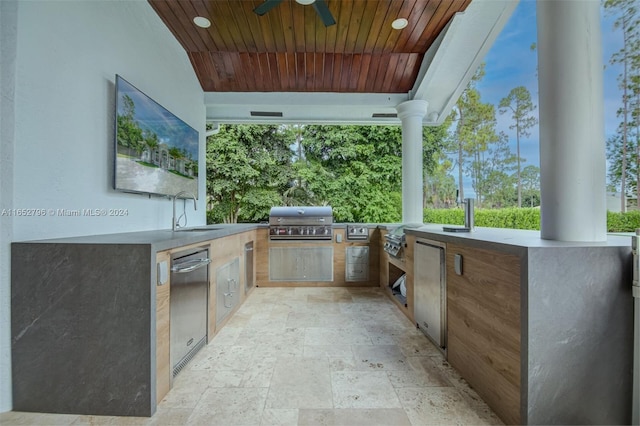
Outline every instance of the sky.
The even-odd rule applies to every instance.
[[[477,85],[483,102],[489,102],[497,106],[502,98],[506,97],[510,90],[518,86],[525,86],[531,94],[533,102],[536,106],[535,114],[537,118],[538,93],[537,70],[537,52],[531,50],[531,45],[537,42],[536,19],[536,0],[521,0],[510,19],[492,47],[485,57],[485,77]],[[603,9],[601,24],[603,39],[604,90],[605,114],[605,133],[607,137],[615,133],[619,122],[615,112],[621,105],[621,93],[617,86],[617,77],[620,72],[620,67],[609,63],[612,54],[622,47],[622,34],[613,28],[614,17],[607,15]],[[539,134],[537,125],[530,130],[531,136],[520,140],[521,155],[526,161],[522,164],[522,168],[531,165],[539,166]],[[508,113],[503,115],[497,114],[497,131],[503,131],[509,136],[512,153],[516,152],[515,132],[508,128],[512,123]],[[470,182],[464,181],[465,196],[475,196]],[[457,169],[454,173],[457,179]]]

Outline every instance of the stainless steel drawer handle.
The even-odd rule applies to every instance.
[[[228,287],[228,291],[229,293],[233,293],[237,286],[236,280],[232,278],[228,278],[230,279],[227,279]]]
[[[208,265],[212,260],[208,258],[202,258],[200,259],[196,259],[178,263],[174,263],[172,267],[171,266],[171,271],[175,273],[187,273]]]
[[[230,293],[225,293],[224,296],[224,307],[227,308],[231,308],[232,306],[231,302],[229,301],[228,305],[227,302],[228,298],[232,297],[232,294]]]

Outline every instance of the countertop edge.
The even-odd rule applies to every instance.
[[[539,248],[620,247],[631,247],[631,239],[626,236],[609,234],[605,242],[584,242],[545,240],[540,237],[540,231],[497,228],[476,227],[472,232],[445,232],[441,227],[450,225],[428,224],[422,227],[406,229],[406,233],[421,238],[426,238],[446,243],[461,244],[484,248],[510,252],[520,252],[524,249]]]

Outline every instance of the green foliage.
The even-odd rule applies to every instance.
[[[636,228],[640,228],[640,211],[635,210],[623,213],[617,212],[607,212],[607,224],[608,232],[635,232]]]
[[[397,222],[401,220],[401,194],[402,134],[399,126],[305,126],[301,142],[304,153],[304,161],[297,165],[297,173],[302,184],[315,204],[332,205],[335,220],[349,222]],[[423,132],[423,163],[425,171],[436,169],[436,155],[440,150],[446,136],[446,126],[424,127]]]
[[[475,209],[475,225],[481,227],[506,228],[513,229],[540,230],[540,212],[539,208],[505,208],[503,209]],[[635,210],[624,213],[607,211],[607,232],[633,232],[640,227],[640,211]],[[453,209],[425,209],[424,214],[424,223],[448,224],[453,225],[464,225],[464,211],[460,208]]]
[[[481,227],[487,227],[517,229],[540,230],[540,210],[537,208],[504,208],[502,209],[475,209],[475,225]],[[460,225],[464,225],[464,211],[460,208],[454,209],[425,209],[424,214],[424,223],[430,223]]]
[[[509,128],[515,130],[516,138],[516,148],[517,170],[516,176],[517,192],[517,206],[522,207],[522,187],[521,170],[520,143],[520,136],[526,137],[531,135],[529,129],[536,125],[538,122],[537,118],[532,114],[536,107],[533,103],[529,91],[523,86],[518,86],[510,91],[508,95],[499,102],[500,114],[511,112],[511,117],[513,121]]]
[[[289,147],[290,141],[278,126],[244,125],[222,126],[219,133],[208,138],[207,145],[207,191],[212,211],[208,216],[209,223],[248,221],[256,221],[268,218],[270,206],[282,204],[282,195],[289,187],[293,176],[290,165],[291,151]]]

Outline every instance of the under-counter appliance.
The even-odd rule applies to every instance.
[[[170,298],[170,358],[174,377],[181,371],[201,348],[206,345],[207,339],[208,299],[209,279],[208,266],[211,261],[206,248],[199,248],[175,253],[172,257]]]
[[[446,347],[446,286],[445,243],[418,238],[414,247],[414,318],[419,329],[443,351]]]
[[[406,242],[405,229],[410,228],[421,227],[423,224],[402,224],[395,228],[390,232],[384,235],[384,239],[385,241],[383,247],[384,251],[390,255],[397,258],[402,258],[404,255],[404,249]]]
[[[367,226],[363,224],[346,224],[346,239],[349,241],[368,241],[369,237],[369,231]]]
[[[281,207],[272,207],[270,211],[269,224],[269,234],[271,240],[332,240],[333,234],[332,226],[333,222],[332,208],[329,206],[285,206]]]
[[[333,233],[332,225],[333,221],[332,208],[328,206],[271,207],[269,222],[270,245],[269,250],[269,280],[275,282],[333,282],[333,249],[332,245]]]

